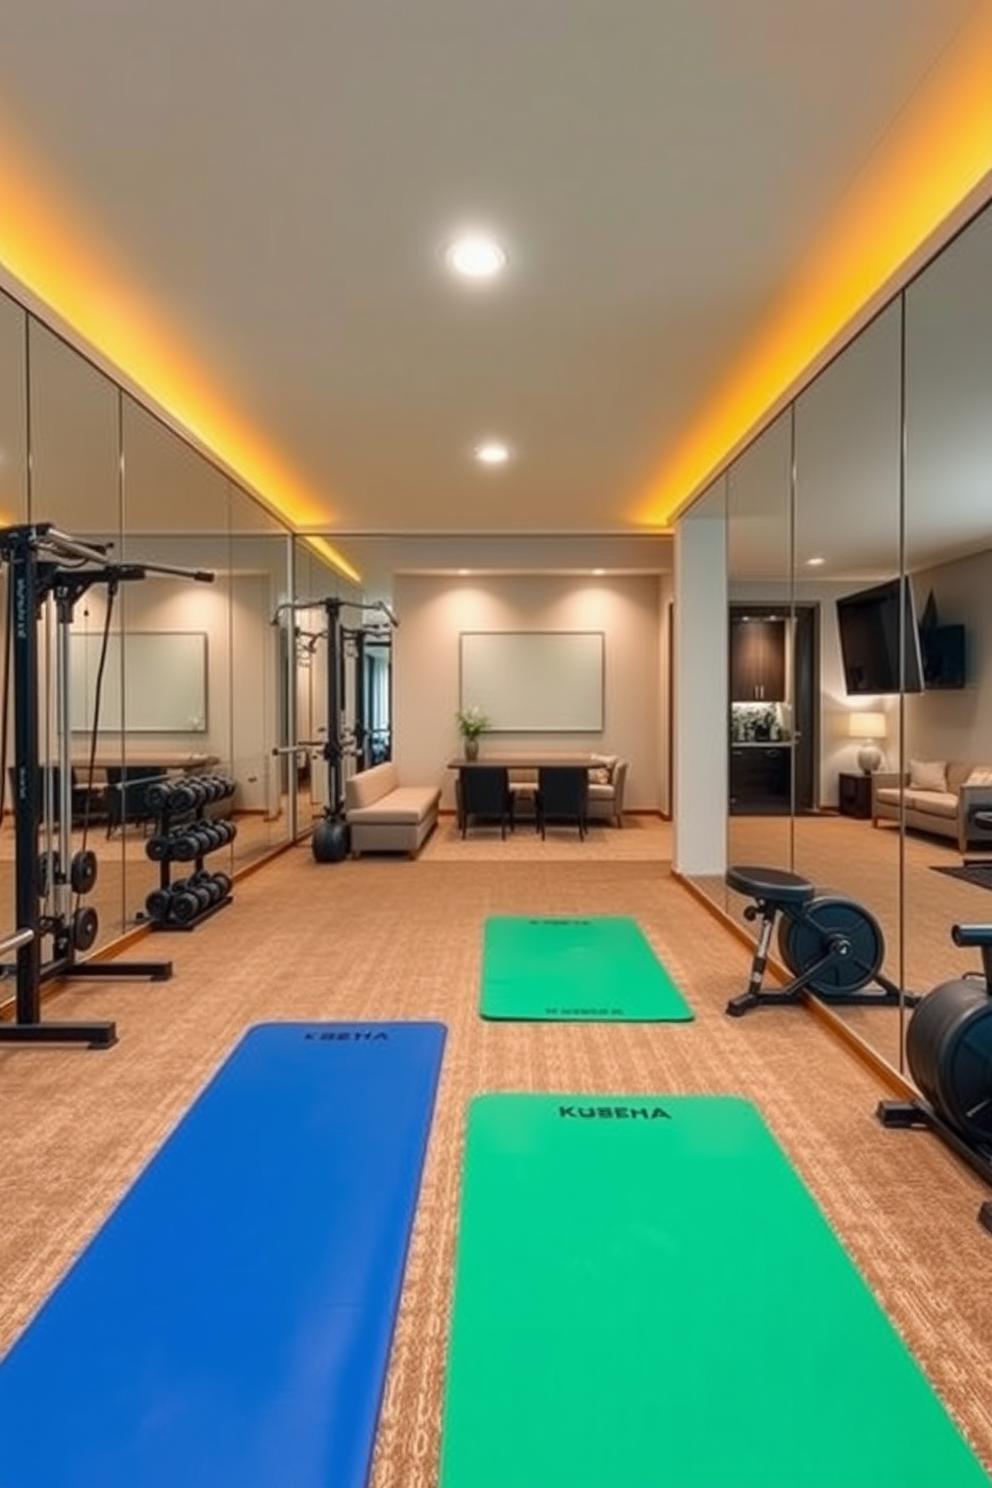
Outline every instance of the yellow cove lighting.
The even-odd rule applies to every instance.
[[[302,540],[311,550],[315,554],[339,573],[357,584],[361,582],[361,575],[348,562],[326,539],[316,536],[305,536]]]
[[[87,224],[82,209],[62,205],[54,187],[43,185],[43,172],[0,120],[0,262],[27,292],[59,318],[102,362],[116,369],[127,385],[140,390],[206,450],[211,452],[292,527],[326,526],[332,517],[326,504],[218,393],[203,370],[208,358],[197,359],[194,338],[178,335],[116,265],[114,250]]]
[[[978,205],[992,172],[992,0],[985,0],[960,30],[869,159],[837,213],[727,377],[672,450],[635,515],[638,522],[664,525],[698,494],[769,413],[795,392],[816,364],[842,344],[845,329],[868,310],[879,309],[896,278],[963,204]]]

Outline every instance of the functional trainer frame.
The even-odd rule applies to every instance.
[[[95,584],[106,584],[111,601],[121,582],[143,579],[151,571],[212,583],[213,573],[154,564],[120,564],[109,559],[105,549],[80,542],[46,522],[0,529],[0,557],[9,567],[8,645],[13,659],[14,707],[15,911],[18,930],[31,933],[16,946],[16,991],[14,1021],[0,1022],[0,1043],[82,1043],[92,1048],[107,1048],[116,1041],[116,1025],[110,1021],[44,1022],[41,1015],[41,986],[54,978],[167,980],[172,974],[171,962],[79,962],[69,911],[72,802],[69,690],[69,633],[76,601]],[[53,872],[55,914],[42,915],[39,908],[42,886],[38,847],[38,827],[42,807],[38,705],[40,676],[38,630],[46,600],[53,600],[56,617],[56,726],[60,796],[58,825],[59,849]],[[42,948],[45,938],[52,937],[52,958],[43,961]]]

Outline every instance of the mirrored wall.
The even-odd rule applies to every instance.
[[[65,559],[65,569],[92,572],[92,581],[75,582],[67,614],[46,599],[37,616],[39,750],[43,806],[37,849],[48,870],[60,843],[62,786],[47,785],[60,758],[70,760],[70,851],[95,853],[96,882],[70,903],[97,911],[96,950],[149,922],[149,900],[157,892],[197,873],[235,875],[293,839],[297,819],[289,748],[297,680],[287,606],[293,595],[293,546],[288,530],[222,470],[8,295],[0,294],[0,528],[46,523],[103,556],[109,568]],[[15,929],[15,840],[11,775],[15,754],[13,691],[16,656],[11,650],[5,711],[4,809],[0,832],[0,920],[4,933]],[[149,782],[214,781],[185,814],[164,815]],[[205,832],[181,858],[164,859],[154,840],[186,824]],[[57,909],[44,873],[42,916]],[[0,562],[5,618],[10,567]]]
[[[992,922],[992,816],[981,822],[982,806],[992,812],[992,299],[987,292],[992,253],[992,208],[957,236],[740,455],[706,496],[724,503],[729,627],[727,862],[788,868],[811,882],[819,895],[852,899],[872,917],[884,943],[883,977],[898,989],[917,993],[978,966],[977,952],[958,950],[949,938],[952,924]],[[843,1006],[822,998],[880,1058],[901,1069],[907,1009],[903,999],[880,996],[871,1006]],[[698,886],[739,921],[746,902],[711,876]]]

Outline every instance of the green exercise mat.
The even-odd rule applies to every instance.
[[[584,1021],[689,1021],[694,1016],[633,918],[617,916],[559,917],[494,916],[485,922],[482,977],[481,1014],[489,1019]]]
[[[734,1097],[587,1095],[487,1095],[473,1101],[469,1120],[443,1428],[440,1488],[976,1488],[990,1481],[753,1106]]]

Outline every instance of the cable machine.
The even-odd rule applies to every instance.
[[[0,966],[0,976],[16,975],[15,1017],[12,1022],[0,1022],[0,1043],[83,1043],[92,1048],[107,1048],[116,1041],[116,1026],[110,1021],[44,1022],[41,1016],[41,988],[46,981],[61,977],[96,979],[145,978],[164,981],[172,975],[171,962],[122,962],[80,963],[76,957],[95,943],[98,926],[95,909],[78,907],[78,896],[96,880],[95,856],[84,849],[99,718],[99,697],[114,598],[121,583],[142,579],[151,571],[212,583],[213,573],[154,564],[124,564],[110,561],[105,547],[83,544],[46,522],[0,529],[0,558],[8,567],[8,613],[4,666],[3,735],[0,744],[0,804],[5,790],[10,674],[13,670],[15,851],[16,925],[27,937],[16,944],[16,964]],[[71,838],[73,794],[70,722],[70,629],[76,602],[96,583],[107,586],[108,601],[89,756],[83,852],[73,855]],[[40,691],[39,628],[49,602],[55,614],[55,649],[47,664],[55,676],[57,767],[42,771],[40,757],[39,702]],[[47,844],[57,838],[58,850],[39,853],[39,829],[43,827]],[[44,942],[51,939],[51,958],[43,958]]]
[[[328,797],[323,819],[313,829],[312,848],[317,861],[339,861],[347,855],[348,843],[344,812],[345,760],[355,760],[360,771],[391,756],[391,718],[384,719],[378,701],[375,677],[376,658],[385,658],[387,699],[392,697],[392,632],[400,623],[387,601],[360,602],[331,597],[319,600],[289,602],[276,608],[275,624],[283,611],[295,612],[322,608],[326,619],[323,631],[308,634],[308,649],[313,657],[316,641],[326,638],[326,691],[327,723],[322,740],[299,740],[285,752],[295,753],[300,747],[315,751],[328,765]],[[386,616],[386,622],[345,626],[341,610],[378,611]],[[349,664],[351,672],[352,722],[346,722]]]

